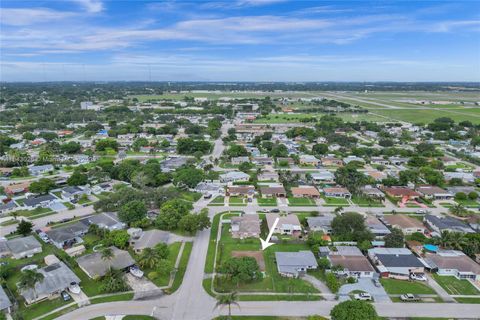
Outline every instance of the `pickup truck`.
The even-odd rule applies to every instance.
[[[404,294],[400,296],[400,299],[404,302],[412,302],[421,300],[419,298],[419,297],[413,294]]]
[[[368,293],[362,293],[364,292],[358,294],[354,294],[354,298],[355,300],[370,301],[372,300],[372,296]]]

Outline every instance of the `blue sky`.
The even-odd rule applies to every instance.
[[[271,0],[191,1],[101,0],[24,1],[2,0],[0,4],[1,42],[0,81],[146,80],[165,81],[480,81],[480,4],[475,1],[456,2],[440,1],[301,1]]]

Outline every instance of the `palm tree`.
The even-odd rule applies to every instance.
[[[112,249],[110,248],[104,248],[101,252],[101,256],[102,260],[107,261],[109,261],[113,259],[114,257],[114,253]]]
[[[231,293],[224,295],[220,295],[216,297],[217,301],[214,308],[226,306],[228,306],[228,319],[231,319],[231,305],[235,305],[239,307],[239,305],[237,301],[238,297],[236,292],[231,292]]]
[[[42,282],[44,278],[43,274],[38,272],[35,270],[26,270],[21,272],[20,279],[19,278],[18,288],[22,290],[27,290],[32,289],[34,293],[34,298],[37,298],[37,293],[35,288],[36,284]]]
[[[344,210],[343,207],[337,207],[334,209],[334,213],[338,214],[342,214],[340,213]]]
[[[145,248],[140,256],[139,261],[139,265],[142,267],[154,268],[159,262],[161,258],[158,251],[153,249],[154,248]]]
[[[14,211],[14,213],[13,211],[11,215],[14,217],[15,222],[16,221],[18,216],[18,212],[17,211]]]
[[[449,208],[449,212],[454,215],[461,217],[463,217],[467,215],[468,211],[462,204],[456,204]]]
[[[440,237],[436,239],[435,243],[441,246],[441,247],[448,248],[450,243],[450,232],[448,231],[442,231]]]
[[[449,236],[449,246],[451,249],[462,250],[462,249],[466,243],[466,239],[464,235],[460,232],[451,232]]]

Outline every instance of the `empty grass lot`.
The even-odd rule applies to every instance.
[[[315,201],[309,198],[304,198],[288,197],[289,206],[316,206]]]
[[[480,292],[467,280],[459,280],[453,276],[440,276],[435,273],[434,277],[437,282],[450,294],[455,295],[480,295]]]
[[[235,197],[229,197],[229,204],[235,206],[246,206],[246,200],[245,198]]]
[[[418,282],[414,282],[405,280],[387,279],[380,279],[383,286],[388,294],[404,294],[408,293],[417,294],[437,294],[434,290],[425,284]]]

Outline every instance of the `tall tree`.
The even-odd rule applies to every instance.
[[[35,270],[26,270],[21,272],[18,284],[18,288],[22,290],[27,290],[31,289],[33,291],[35,299],[37,296],[36,285],[44,280],[44,275]]]
[[[216,297],[217,301],[215,305],[215,308],[219,307],[228,306],[228,319],[231,319],[231,306],[234,305],[239,306],[238,302],[238,297],[236,292],[233,292],[228,294],[222,295],[220,295]]]

